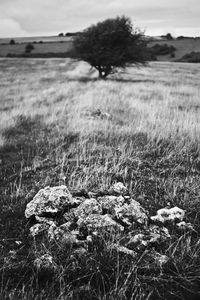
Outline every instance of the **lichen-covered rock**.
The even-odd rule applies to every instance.
[[[68,190],[66,186],[62,185],[64,186],[51,187],[47,187],[43,189],[40,190],[35,196],[32,201],[28,203],[26,208],[25,213],[26,218],[29,218],[33,216],[38,216],[42,217],[51,214],[53,215],[59,212],[68,207],[69,207],[81,204],[78,200],[74,199]]]
[[[44,271],[51,272],[55,270],[56,269],[56,265],[53,261],[53,257],[52,256],[48,254],[45,254],[40,257],[36,258],[34,261],[34,265],[38,271]]]
[[[54,222],[53,218],[48,218],[36,216],[35,217],[36,222],[40,223],[49,224],[50,224],[51,226],[52,222]]]
[[[194,231],[194,228],[191,223],[187,223],[184,221],[180,222],[176,224],[178,230],[185,232],[186,231]]]
[[[167,228],[163,227],[160,227],[155,225],[151,225],[149,228],[150,238],[150,243],[156,243],[160,244],[158,243],[164,242],[170,238],[171,237]]]
[[[54,222],[50,222],[49,220],[49,223],[38,223],[34,225],[30,228],[30,234],[32,237],[36,237],[42,235],[46,232],[47,232],[50,227],[54,225],[56,226]]]
[[[156,245],[154,244],[160,245],[160,243],[166,242],[170,237],[170,235],[168,229],[164,227],[159,227],[154,225],[152,226],[151,226],[147,229],[142,231],[142,232],[135,235],[131,237],[130,238],[127,243],[127,247],[130,249],[134,249],[141,250],[151,245]]]
[[[96,199],[92,198],[91,199],[87,199],[82,203],[75,209],[73,211],[74,216],[79,219],[83,219],[90,215],[95,214],[102,214],[102,210],[101,206],[97,201]]]
[[[152,216],[151,219],[154,222],[159,222],[165,224],[163,223],[170,222],[178,222],[183,221],[183,220],[185,216],[185,211],[177,207],[172,207],[174,208],[163,208],[158,210],[156,216]]]
[[[158,267],[163,268],[165,264],[166,265],[168,263],[169,259],[169,257],[165,255],[163,255],[156,251],[154,251],[151,253],[153,260],[154,258],[154,262]]]
[[[114,215],[115,213],[115,208],[120,207],[125,203],[125,201],[124,197],[120,196],[106,196],[102,197],[99,197],[97,200],[100,205],[101,205],[103,212],[105,212],[109,214]]]
[[[134,225],[135,222],[145,225],[146,224],[148,219],[147,215],[145,211],[138,202],[132,199],[131,198],[130,204],[124,204],[123,206],[115,208],[115,214],[116,218],[123,222],[124,224],[129,226]]]
[[[115,232],[122,231],[124,230],[123,226],[122,226],[113,220],[110,215],[107,214],[103,215],[96,214],[92,214],[85,218],[79,218],[78,222],[77,220],[77,226],[78,224],[79,228],[84,227],[86,227],[89,233],[90,232],[102,231],[111,232]]]
[[[117,194],[122,195],[127,192],[127,189],[122,182],[118,182],[114,184],[112,190],[113,188],[113,192]]]
[[[77,231],[69,231],[68,228],[64,228],[64,226],[60,227],[58,227],[54,224],[48,228],[48,237],[50,242],[58,242],[61,244],[70,245],[68,246],[76,245],[80,244],[78,238],[79,232]]]
[[[170,209],[171,217],[172,220],[181,221],[183,220],[185,216],[185,212],[184,210],[177,207],[174,207]]]

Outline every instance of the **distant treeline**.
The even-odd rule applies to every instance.
[[[76,36],[82,33],[80,32],[66,32],[68,33],[63,34],[65,33],[59,33],[58,36],[61,37],[65,37],[63,36],[70,37]]]

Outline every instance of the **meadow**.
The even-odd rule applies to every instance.
[[[200,148],[200,87],[199,83],[200,69],[197,64],[189,64],[166,62],[153,62],[142,68],[130,67],[123,72],[112,75],[106,80],[97,80],[97,73],[85,63],[69,59],[0,59],[0,178],[1,201],[0,224],[0,280],[1,284],[0,295],[1,299],[142,299],[196,299],[200,296],[200,245],[199,241],[200,225],[199,219],[200,203]],[[58,273],[40,278],[33,266],[34,252],[39,251],[29,239],[29,225],[25,219],[24,212],[26,205],[42,187],[64,184],[71,190],[84,190],[88,191],[107,190],[116,179],[122,181],[128,188],[133,198],[139,202],[152,213],[168,204],[180,207],[187,212],[187,221],[192,222],[197,234],[192,238],[185,235],[178,239],[174,236],[169,246],[162,251],[170,257],[170,264],[163,270],[151,269],[147,272],[137,266],[130,272],[132,265],[130,257],[120,260],[118,256],[113,256],[100,247],[84,259],[78,258],[75,265],[70,264],[67,254],[63,251],[49,247],[45,243],[40,247],[47,248],[57,258],[60,269]],[[100,118],[94,114],[99,109],[111,117],[105,119]],[[18,258],[12,256],[14,250]],[[83,284],[88,287],[83,290]]]

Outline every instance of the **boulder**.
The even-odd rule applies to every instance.
[[[40,190],[35,196],[32,201],[28,203],[26,207],[25,214],[26,218],[29,218],[33,216],[46,217],[44,216],[54,215],[62,211],[68,207],[71,207],[79,205],[81,203],[77,200],[72,198],[72,196],[65,185],[61,186],[53,187],[47,187],[43,189]]]

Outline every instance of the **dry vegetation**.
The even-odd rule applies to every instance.
[[[199,215],[200,175],[199,145],[200,137],[200,88],[199,83],[200,71],[197,64],[153,63],[142,69],[129,68],[126,73],[114,75],[104,81],[95,80],[97,75],[86,64],[64,59],[39,60],[3,59],[0,63],[1,80],[0,85],[1,96],[0,101],[0,168],[1,209],[0,226],[1,299],[162,299],[191,299],[194,295],[198,300],[200,273]],[[166,269],[151,269],[147,270],[140,266],[140,261],[134,262],[128,257],[124,259],[106,252],[102,242],[89,257],[77,258],[75,265],[69,259],[69,253],[43,245],[55,256],[60,267],[59,272],[40,277],[33,268],[34,253],[39,250],[34,248],[34,243],[28,239],[28,228],[24,216],[25,204],[30,201],[39,189],[48,185],[66,184],[70,190],[81,189],[90,190],[107,189],[114,180],[121,180],[128,186],[130,194],[152,213],[169,203],[178,206],[186,210],[188,219],[194,226],[197,232],[194,237],[183,236],[177,240],[175,236],[166,250],[162,250],[170,257],[170,263]],[[90,115],[98,109],[110,114],[111,118],[103,119]],[[15,258],[12,251],[16,251]]]

